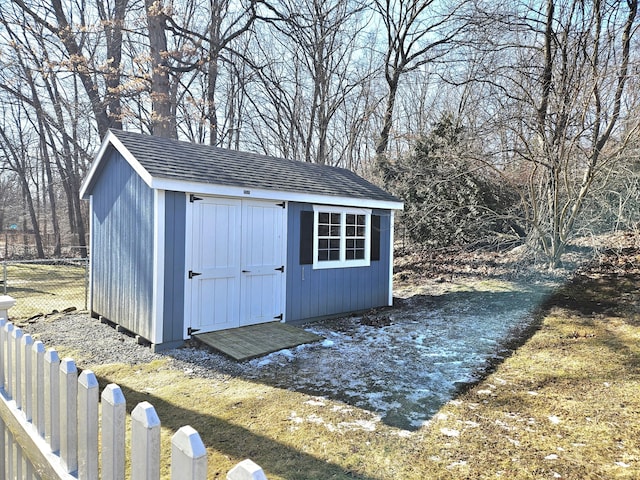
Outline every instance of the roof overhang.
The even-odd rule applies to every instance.
[[[97,179],[109,147],[113,146],[131,166],[140,177],[150,188],[158,190],[173,191],[204,195],[210,195],[239,198],[248,198],[264,200],[291,201],[296,202],[374,208],[380,209],[401,210],[404,206],[403,202],[399,201],[380,200],[355,197],[323,195],[304,192],[299,192],[271,190],[240,186],[232,186],[155,177],[151,175],[113,133],[109,131],[105,137],[80,189],[80,198],[88,199],[94,183]]]

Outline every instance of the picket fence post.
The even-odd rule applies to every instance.
[[[98,409],[99,385],[95,374],[89,370],[84,370],[78,378],[78,438],[78,478],[81,480],[98,480],[98,428],[99,416]]]
[[[60,363],[60,393],[60,457],[63,465],[68,473],[72,473],[76,471],[78,466],[77,461],[77,435],[78,431],[77,424],[77,392],[78,388],[77,379],[77,369],[74,361],[69,358],[64,358]]]
[[[5,365],[6,361],[5,356],[6,351],[5,338],[5,327],[7,322],[5,318],[0,318],[0,389],[5,389]]]
[[[171,467],[171,478],[174,480],[182,479],[195,480],[206,480],[207,472],[207,452],[199,434],[195,429],[190,426],[183,426],[172,436]]]
[[[13,384],[12,377],[13,379],[12,370],[13,370],[12,365],[12,342],[11,340],[14,327],[12,323],[7,323],[4,328],[4,337],[5,353],[4,358],[6,362],[5,377],[5,390],[9,397],[12,397],[13,393]]]
[[[160,428],[161,424],[154,407],[148,402],[145,401],[138,404],[131,413],[131,476],[132,480],[159,480],[160,476]]]
[[[262,468],[250,459],[246,459],[235,466],[227,475],[227,480],[268,480]]]
[[[44,366],[45,346],[40,340],[34,342],[32,349],[32,365],[33,375],[32,379],[33,383],[32,387],[33,395],[33,423],[39,435],[44,438],[45,434],[45,391]]]
[[[12,432],[16,427],[15,420],[23,431],[41,438],[34,443],[49,463],[44,478],[90,480],[97,480],[99,471],[98,458],[102,460],[100,477],[104,480],[124,480],[127,455],[125,446],[126,426],[126,401],[120,387],[114,384],[107,385],[102,393],[102,413],[99,407],[99,386],[95,373],[85,369],[79,376],[74,360],[68,358],[60,359],[55,349],[45,350],[44,344],[4,319],[0,319],[0,391],[1,400],[11,411],[11,425],[9,430],[5,418],[0,417],[0,478],[18,478],[22,480],[32,480],[40,477],[32,460],[32,446],[25,450],[24,444],[15,440]],[[154,407],[149,402],[140,402],[131,413],[131,449],[129,458],[132,480],[159,480],[161,447],[160,436],[160,420]],[[171,480],[205,480],[207,476],[207,451],[198,432],[190,426],[183,426],[171,438]],[[267,480],[262,468],[250,460],[244,460],[227,473],[227,480]],[[99,431],[102,435],[100,449],[98,439]]]
[[[24,334],[22,338],[20,353],[23,372],[22,373],[20,381],[21,385],[23,410],[27,421],[32,421],[33,394],[32,381],[33,370],[32,369],[32,353],[31,351],[34,341],[30,334]]]
[[[4,371],[5,367],[5,355],[6,351],[5,338],[5,332],[6,318],[0,318],[0,390],[4,390],[4,385],[5,375]],[[6,449],[5,430],[6,428],[4,420],[0,416],[0,452],[3,452],[0,456],[0,474],[4,475],[6,471]]]
[[[108,384],[102,392],[102,431],[102,476],[103,480],[124,480],[125,476],[125,437],[126,427],[125,423],[126,411],[126,401],[121,389],[117,384]]]
[[[50,349],[45,353],[44,360],[45,398],[45,438],[54,453],[59,452],[60,444],[59,397],[59,373],[60,359],[55,349]]]
[[[12,334],[12,347],[11,351],[12,355],[12,362],[15,368],[12,368],[13,386],[11,396],[14,401],[17,408],[21,410],[22,406],[21,377],[22,377],[21,352],[21,344],[23,335],[23,331],[19,328],[14,328]]]

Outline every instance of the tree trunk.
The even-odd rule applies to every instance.
[[[145,8],[146,8],[152,72],[151,87],[152,113],[152,135],[169,138],[177,138],[177,130],[170,88],[166,30],[166,21],[161,0],[145,0]]]

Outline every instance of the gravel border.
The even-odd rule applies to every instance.
[[[16,325],[35,339],[44,342],[45,348],[68,349],[74,351],[71,355],[78,367],[90,369],[92,366],[119,363],[130,365],[144,364],[156,360],[169,359],[168,366],[192,376],[221,379],[241,375],[250,370],[248,366],[234,361],[201,346],[196,347],[188,342],[182,347],[154,353],[149,346],[140,345],[135,338],[123,332],[119,332],[112,326],[91,317],[86,313],[74,313],[72,314],[57,314],[24,321],[14,321]]]

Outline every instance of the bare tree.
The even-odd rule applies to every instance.
[[[453,40],[468,28],[470,22],[460,15],[468,2],[458,2],[453,8],[449,8],[444,4],[435,0],[374,0],[374,7],[379,16],[384,27],[386,50],[384,54],[384,77],[388,88],[379,136],[375,148],[376,154],[381,162],[387,149],[394,120],[394,111],[401,78],[405,74],[437,60],[449,53]]]
[[[258,81],[246,91],[261,123],[252,122],[256,130],[263,129],[275,138],[281,154],[309,162],[336,164],[343,163],[344,127],[341,123],[350,117],[344,112],[358,95],[371,73],[359,68],[368,54],[363,47],[367,22],[363,5],[356,2],[310,0],[306,1],[291,0],[272,5],[273,16],[265,19],[254,41],[252,60]]]
[[[109,127],[121,127],[121,108],[119,100],[119,74],[121,54],[122,26],[128,0],[116,0],[113,9],[109,9],[105,0],[96,0],[97,9],[100,13],[107,39],[106,46],[106,57],[109,61],[105,68],[99,68],[91,51],[87,51],[86,32],[90,26],[81,22],[79,27],[71,23],[68,17],[70,13],[68,6],[60,0],[52,0],[40,3],[28,3],[23,0],[14,0],[13,4],[20,9],[25,15],[38,24],[60,41],[66,53],[65,63],[80,80],[89,99],[100,137],[104,136]],[[105,87],[102,91],[95,75],[98,71],[103,74]],[[80,12],[79,16],[83,21],[84,15]],[[2,13],[4,17],[8,11]]]
[[[542,11],[515,1],[513,15],[507,6],[502,7],[507,16],[494,17],[496,25],[505,35],[494,38],[494,42],[483,57],[483,68],[478,77],[493,93],[496,131],[503,131],[503,147],[510,152],[511,162],[507,169],[514,179],[519,177],[531,243],[542,249],[550,268],[557,267],[569,242],[581,226],[591,222],[585,216],[584,206],[591,196],[593,186],[607,176],[640,128],[637,114],[638,98],[628,92],[630,73],[637,68],[637,57],[631,47],[636,30],[637,0],[618,2],[563,0],[547,0]]]

